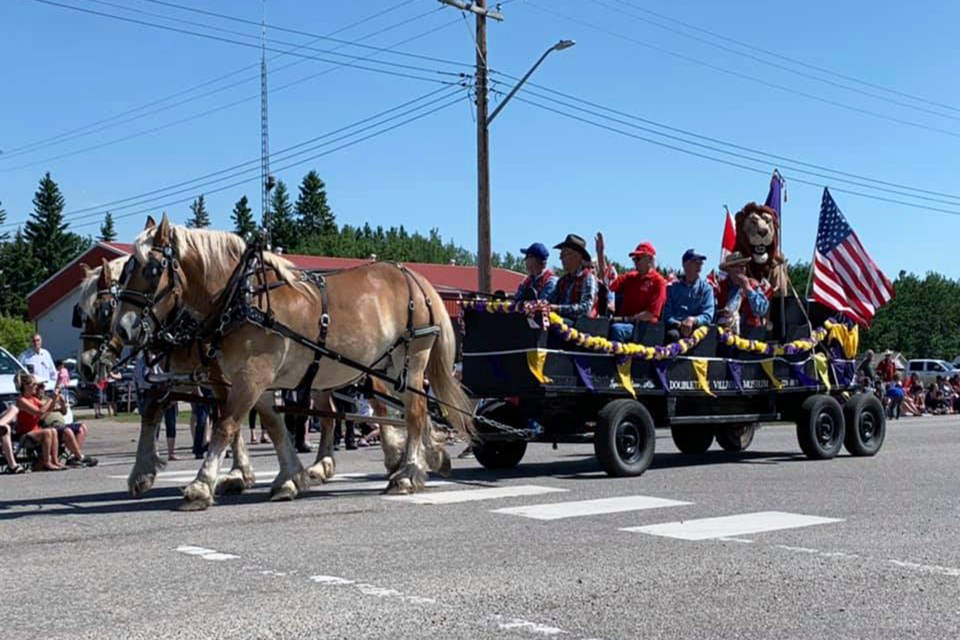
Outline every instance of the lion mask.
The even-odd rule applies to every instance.
[[[751,201],[743,207],[735,216],[736,236],[736,249],[753,260],[748,265],[748,275],[758,280],[766,279],[776,287],[779,281],[779,270],[784,261],[779,246],[779,222],[775,210]]]

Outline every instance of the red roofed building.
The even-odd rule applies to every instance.
[[[98,268],[103,258],[109,260],[130,255],[132,244],[111,242],[97,242],[89,249],[33,290],[27,297],[28,317],[36,322],[38,332],[43,335],[44,345],[56,359],[75,356],[79,343],[79,330],[72,327],[72,311],[79,298],[79,286],[84,276],[80,264]],[[448,313],[455,318],[459,312],[458,299],[475,291],[478,278],[476,267],[468,266],[419,263],[403,263],[408,267],[426,277],[445,300]],[[284,255],[299,268],[310,270],[331,270],[348,268],[365,264],[369,260],[316,256]],[[505,269],[493,269],[493,290],[516,291],[524,275]]]

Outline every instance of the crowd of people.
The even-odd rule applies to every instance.
[[[665,322],[667,342],[689,337],[699,326],[718,324],[739,335],[745,327],[761,327],[766,324],[772,290],[765,281],[758,281],[748,276],[746,268],[751,258],[732,251],[718,266],[721,276],[715,279],[701,278],[706,256],[691,248],[682,254],[682,275],[671,282],[656,270],[657,251],[650,241],[641,242],[629,255],[635,268],[619,276],[606,260],[603,234],[597,234],[595,245],[597,257],[594,261],[585,240],[576,234],[570,234],[556,246],[565,275],[558,277],[548,268],[549,250],[541,243],[537,242],[521,250],[528,275],[520,284],[513,298],[517,301],[544,301],[552,311],[569,320],[585,317],[613,316],[609,338],[623,342],[631,340],[636,323]]]
[[[905,379],[898,371],[891,352],[886,352],[875,368],[872,363],[875,353],[869,349],[857,370],[858,383],[862,389],[872,389],[877,396],[883,402],[888,418],[898,419],[902,416],[944,415],[960,413],[960,374],[948,378],[939,374],[934,382],[924,384],[919,375],[915,372]]]

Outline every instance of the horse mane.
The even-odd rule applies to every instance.
[[[81,282],[79,297],[79,304],[83,313],[90,317],[94,312],[93,305],[98,292],[98,282],[102,271],[102,267],[96,267],[88,272],[87,277]],[[118,281],[122,273],[127,257],[120,257],[107,262],[110,269],[111,281]]]
[[[228,280],[246,249],[246,242],[236,234],[218,230],[196,229],[178,225],[170,225],[171,243],[181,257],[188,252],[195,253],[200,261],[206,278]],[[273,268],[280,279],[289,284],[297,282],[294,265],[288,260],[271,252],[264,252],[264,261],[266,265]],[[134,244],[134,253],[140,264],[145,264],[149,259],[149,253],[153,245],[155,229],[151,228],[143,231],[137,237]]]

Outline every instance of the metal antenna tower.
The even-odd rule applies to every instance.
[[[266,33],[265,10],[266,0],[262,0],[261,56],[261,190],[261,216],[263,228],[269,229],[269,195],[275,179],[270,174],[269,159],[268,114],[267,88],[266,41]]]

